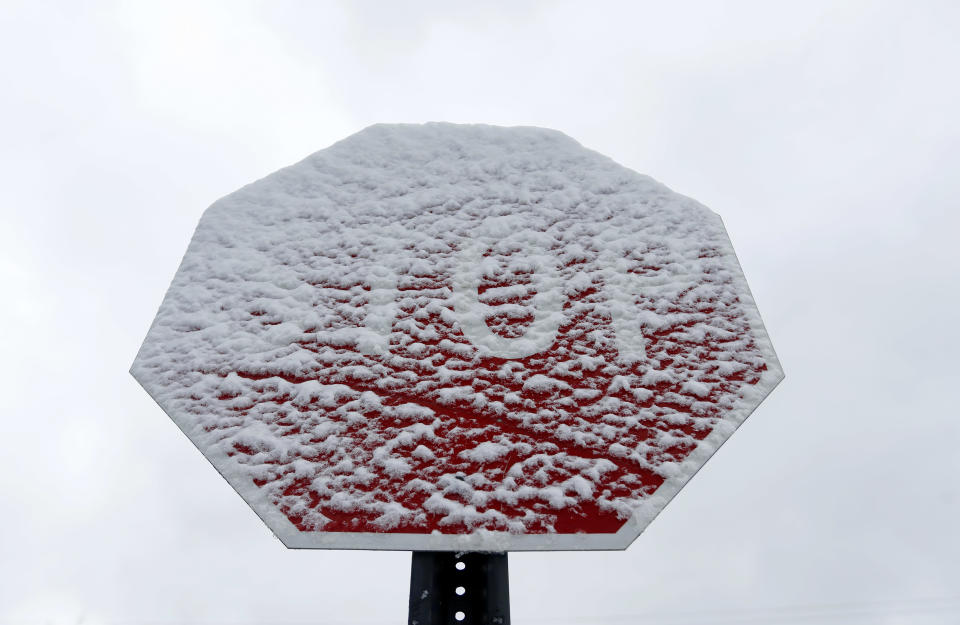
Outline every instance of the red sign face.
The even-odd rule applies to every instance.
[[[131,372],[289,547],[465,550],[625,548],[783,377],[719,218],[707,209],[550,131],[443,125],[373,127],[227,197],[207,210]]]

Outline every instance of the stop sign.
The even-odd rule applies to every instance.
[[[131,370],[148,392],[288,547],[441,550],[614,549],[627,547],[783,377],[720,218],[705,207],[580,145],[561,133],[542,129],[432,124],[372,127],[217,201],[204,215]]]

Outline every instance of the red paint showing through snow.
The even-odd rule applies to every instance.
[[[564,306],[565,319],[552,345],[541,353],[515,360],[463,357],[473,347],[435,305],[450,309],[448,275],[402,276],[397,290],[400,312],[394,321],[389,354],[372,357],[349,346],[319,341],[317,332],[328,328],[309,328],[296,343],[317,359],[298,376],[277,370],[237,371],[241,377],[260,382],[258,402],[270,402],[276,411],[274,424],[287,435],[302,435],[312,416],[336,422],[340,439],[374,476],[366,483],[352,485],[352,495],[397,502],[424,515],[416,522],[395,525],[386,532],[463,534],[477,529],[508,530],[504,521],[459,522],[429,507],[429,490],[416,487],[417,480],[436,485],[449,475],[470,482],[473,488],[491,495],[476,512],[497,511],[503,518],[524,522],[525,533],[615,533],[626,520],[613,506],[601,502],[641,499],[654,493],[666,479],[654,470],[662,462],[681,462],[712,429],[745,385],[756,384],[764,367],[735,296],[723,301],[701,301],[681,295],[667,313],[677,313],[677,322],[647,333],[649,362],[628,366],[619,361],[610,318],[603,310],[603,284],[597,283],[576,293]],[[478,292],[481,303],[506,307],[486,320],[492,331],[506,338],[520,337],[533,321],[531,275],[511,270],[503,257],[499,277],[483,279]],[[373,512],[340,509],[329,494],[316,491],[309,476],[289,480],[290,462],[257,485],[288,478],[284,496],[296,497],[331,520],[321,528],[327,532],[384,532]],[[295,383],[311,381],[344,385],[358,393],[375,392],[384,408],[371,405],[361,409],[363,419],[347,418],[348,412],[315,404],[299,405],[269,382],[274,376]],[[372,460],[375,451],[416,422],[431,426],[436,437],[418,441],[434,458],[413,456],[414,444],[403,449],[411,470],[403,476],[392,475]],[[572,502],[559,508],[538,496],[513,500],[495,495],[496,486],[508,483],[514,493],[530,486],[534,493],[551,486],[559,487],[577,475],[589,481],[594,491],[588,496],[567,492]],[[343,305],[345,327],[363,322],[348,316],[370,288],[363,284],[317,284],[329,306]],[[337,453],[317,437],[300,457],[334,474]],[[471,459],[468,452],[484,442],[506,444],[512,449],[494,460]],[[651,369],[677,371],[680,381],[638,385],[638,380]],[[696,369],[698,381],[712,386],[705,398],[684,390],[682,378]],[[411,403],[429,409],[434,414],[402,418],[386,409]],[[524,381],[541,374],[564,383],[548,390],[524,388]],[[689,331],[697,323],[724,329],[693,341]],[[732,354],[740,366],[724,374],[712,363]],[[284,512],[303,531],[312,531],[298,511],[290,507]],[[445,398],[442,390],[469,386],[469,398]],[[469,506],[472,502],[455,488],[446,490],[447,499]],[[605,461],[611,464],[598,480],[590,476],[589,467]],[[251,311],[250,323],[276,323],[262,311]],[[233,446],[239,459],[259,451],[240,444]],[[631,382],[630,388],[612,383],[617,375]],[[340,399],[340,407],[356,401],[356,394]],[[510,286],[512,295],[498,295],[497,288]],[[632,458],[615,449],[641,450]],[[659,268],[637,266],[635,272],[650,272]],[[639,298],[638,307],[653,306]]]

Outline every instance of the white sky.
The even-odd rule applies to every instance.
[[[435,120],[549,126],[708,205],[723,216],[788,378],[627,552],[514,554],[509,561],[515,623],[956,623],[960,616],[960,432],[956,364],[960,360],[958,215],[960,4],[952,2],[497,3],[289,2],[47,2],[4,0],[0,4],[0,326],[3,405],[0,435],[0,623],[100,624],[402,623],[406,613],[409,554],[287,551],[126,373],[203,210],[217,198],[375,122]]]

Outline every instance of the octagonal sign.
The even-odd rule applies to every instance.
[[[719,217],[701,205],[576,143],[565,135],[544,129],[432,124],[372,127],[219,200],[206,211],[132,368],[132,374],[288,547],[435,550],[615,549],[627,547],[783,377],[780,367]]]

